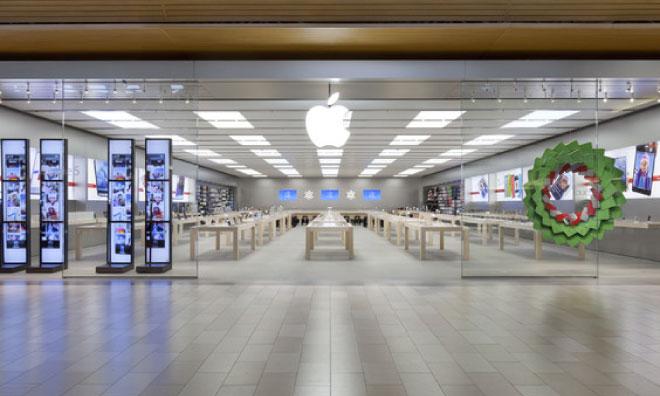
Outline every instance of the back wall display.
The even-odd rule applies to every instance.
[[[626,188],[623,195],[628,199],[639,199],[660,198],[660,164],[658,164],[657,153],[658,141],[653,141],[618,149],[605,151],[605,155],[610,158],[614,159],[616,168],[622,171],[621,179],[625,181]]]
[[[466,202],[488,202],[490,189],[489,182],[489,176],[486,174],[483,175],[475,176],[465,179],[465,186]]]
[[[496,173],[496,201],[521,201],[523,197],[523,183],[522,168],[516,168]]]

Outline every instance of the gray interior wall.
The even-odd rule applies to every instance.
[[[653,107],[594,126],[589,127],[530,145],[467,164],[434,174],[422,178],[421,185],[426,186],[440,183],[513,168],[533,165],[534,159],[541,155],[544,150],[562,142],[566,143],[576,139],[579,143],[592,142],[595,146],[609,150],[660,140],[660,106]],[[660,261],[660,230],[617,230],[607,233],[604,239],[597,244],[592,244],[591,248],[613,253],[646,258]],[[646,220],[648,216],[655,220],[660,220],[660,199],[629,199],[622,209],[626,218],[637,218]],[[503,209],[523,212],[523,202],[508,202]],[[488,203],[477,205],[482,209],[487,209]]]
[[[308,209],[323,209],[329,206],[342,209],[384,209],[419,206],[418,190],[420,189],[419,178],[323,178],[313,178],[273,179],[265,178],[263,179],[241,179],[239,186],[239,207],[267,208],[273,205],[277,206],[281,204],[285,208]],[[339,189],[340,201],[321,201],[319,197],[321,189]],[[362,196],[362,189],[381,189],[382,201],[363,201]],[[278,195],[280,189],[297,189],[297,201],[289,201],[279,202]],[[353,201],[346,198],[346,194],[350,189],[356,192],[356,197]],[[303,195],[308,189],[314,193],[314,199],[306,200]]]

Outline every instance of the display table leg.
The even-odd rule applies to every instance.
[[[220,250],[221,240],[221,232],[220,230],[216,230],[215,244],[215,248],[216,250]]]
[[[191,230],[190,241],[189,251],[190,255],[190,261],[195,260],[196,250],[197,239],[198,233],[197,229],[193,229]]]
[[[581,260],[585,260],[586,258],[586,248],[584,244],[579,244],[578,247],[578,258]]]
[[[420,230],[420,242],[419,246],[420,260],[424,260],[426,255],[426,239],[427,237],[426,232],[424,229]]]
[[[313,236],[311,230],[307,229],[305,232],[306,237],[305,240],[306,241],[305,246],[305,260],[309,260],[311,256],[312,244],[312,240]]]
[[[445,246],[444,231],[441,230],[439,233],[439,245],[440,250],[444,250]]]
[[[409,229],[408,227],[404,227],[404,249],[407,250],[409,249]]]
[[[269,242],[270,242],[274,239],[275,229],[275,222],[273,221],[274,222],[269,222]]]
[[[256,249],[256,229],[255,227],[251,227],[250,234],[250,240],[251,248],[254,252]]]
[[[349,228],[347,232],[348,233],[347,238],[348,236],[349,254],[349,258],[352,259],[354,258],[354,235],[353,228]]]
[[[535,259],[540,260],[542,257],[542,236],[540,232],[535,230],[534,233],[535,256]]]
[[[81,236],[82,234],[80,229],[76,229],[74,242],[75,240],[75,258],[76,260],[80,260],[82,255],[82,245]]]
[[[488,236],[487,227],[481,225],[482,243],[483,246],[486,246],[488,243]]]
[[[470,257],[470,239],[469,232],[470,232],[468,228],[464,228],[462,235],[463,241],[462,240],[463,246],[463,260],[467,261]]]
[[[237,230],[233,230],[232,235],[233,233],[233,252],[234,260],[239,260],[240,256],[239,247],[239,236]]]
[[[499,235],[499,248],[500,250],[504,250],[504,234],[503,229],[504,228],[500,227],[498,237]]]
[[[520,232],[518,228],[514,229],[514,241],[515,245],[519,245],[520,239]]]
[[[146,226],[140,229],[140,235],[143,247],[146,247]]]
[[[401,229],[402,225],[399,221],[396,226],[396,235],[397,241],[396,245],[399,246],[401,245]]]

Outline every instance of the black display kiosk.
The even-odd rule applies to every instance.
[[[50,273],[60,271],[67,268],[68,264],[68,212],[67,208],[68,198],[68,177],[67,173],[68,166],[67,161],[68,157],[67,140],[63,139],[40,139],[39,179],[40,191],[40,206],[39,211],[40,229],[40,255],[39,266],[27,266],[27,272],[42,273]]]
[[[116,139],[110,138],[108,142],[108,161],[109,167],[108,190],[108,202],[107,211],[108,215],[106,265],[96,266],[96,273],[124,273],[134,269],[135,233],[134,220],[135,208],[135,152],[133,139]]]
[[[168,271],[172,268],[171,202],[172,198],[171,171],[171,154],[172,144],[171,139],[149,139],[145,140],[145,168],[146,172],[145,183],[145,234],[146,238],[145,257],[145,265],[136,267],[137,273],[162,273]]]
[[[29,139],[0,139],[0,146],[2,173],[2,214],[1,218],[2,228],[0,239],[2,246],[2,255],[0,259],[0,272],[16,272],[24,270],[30,266],[31,259],[30,228],[30,182],[28,166],[29,160]]]

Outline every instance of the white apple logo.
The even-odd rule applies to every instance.
[[[350,131],[346,128],[350,118],[350,111],[344,106],[334,104],[338,99],[340,93],[334,93],[328,100],[328,106],[317,105],[311,108],[306,115],[306,128],[311,141],[318,147],[332,146],[338,148],[344,146],[350,136]]]

